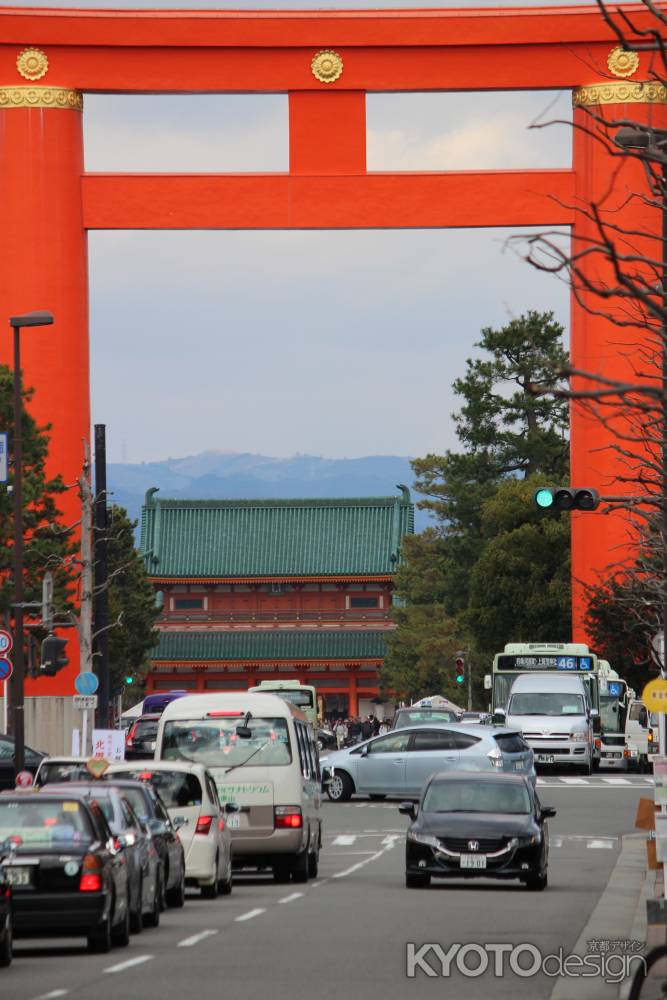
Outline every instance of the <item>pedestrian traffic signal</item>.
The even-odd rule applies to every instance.
[[[573,510],[586,511],[595,511],[600,503],[599,493],[592,488],[542,487],[535,491],[533,498],[538,508],[545,510],[551,510],[560,512]]]
[[[465,662],[463,657],[457,657],[455,661],[456,671],[456,684],[463,684],[465,680]]]
[[[67,643],[67,639],[59,638],[51,633],[42,641],[41,650],[41,667],[46,676],[54,676],[62,669],[68,665],[69,661],[65,653]]]

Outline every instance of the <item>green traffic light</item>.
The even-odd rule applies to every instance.
[[[552,489],[543,488],[536,491],[534,495],[534,500],[537,506],[544,509],[547,509],[553,506],[554,500]]]
[[[125,679],[125,683],[129,685],[133,684],[133,677],[131,676],[126,676]]]
[[[463,674],[458,674],[456,677],[456,681],[459,685],[463,683],[465,678]]]

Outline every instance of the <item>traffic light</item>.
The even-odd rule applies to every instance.
[[[465,662],[463,656],[458,656],[455,661],[456,671],[456,675],[455,679],[457,684],[463,684],[465,680]]]
[[[42,641],[41,650],[41,666],[45,676],[55,676],[56,673],[68,665],[69,661],[65,653],[67,640],[58,637],[51,633]]]
[[[542,487],[535,491],[533,499],[538,508],[545,510],[549,510],[561,512],[574,510],[585,511],[595,511],[600,504],[600,495],[594,488]]]
[[[125,684],[128,685],[132,685],[134,681],[134,678],[130,675],[126,675],[125,678]]]

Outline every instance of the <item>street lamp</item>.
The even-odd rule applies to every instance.
[[[10,688],[11,694],[12,729],[15,745],[15,774],[24,769],[25,759],[24,690],[25,677],[23,620],[24,602],[22,462],[22,418],[23,412],[21,388],[20,333],[22,328],[44,326],[54,324],[53,315],[47,311],[36,311],[8,319],[13,331],[14,362],[13,377],[13,406],[14,426],[13,445],[14,479],[13,487],[14,515],[13,601],[15,630],[13,660],[13,671]]]
[[[662,243],[660,287],[662,298],[661,347],[662,369],[662,519],[663,595],[662,619],[663,635],[663,654],[661,658],[660,673],[661,678],[666,678],[665,650],[667,646],[667,131],[646,126],[646,128],[623,127],[619,129],[614,138],[615,144],[624,151],[635,150],[643,161],[651,182],[653,176],[646,163],[653,160],[662,166]],[[663,756],[667,754],[667,730],[665,713],[659,714],[659,753]]]

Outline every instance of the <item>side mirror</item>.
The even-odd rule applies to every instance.
[[[173,828],[177,831],[184,826],[189,824],[189,818],[182,816],[177,816],[172,819],[172,824]]]
[[[360,756],[363,757],[367,757],[369,753],[368,748],[366,744],[360,751]]]
[[[162,820],[157,818],[153,818],[148,821],[148,828],[153,835],[165,835],[168,829],[167,824]]]
[[[417,808],[414,803],[409,801],[405,801],[400,804],[398,808],[399,809],[399,813],[407,815],[412,819],[416,819],[417,812]]]
[[[488,674],[484,676],[484,690],[492,690],[492,675]]]
[[[493,724],[504,724],[506,720],[506,713],[505,709],[501,708],[495,708],[493,713],[492,720]]]
[[[541,820],[552,818],[556,816],[557,812],[556,808],[547,806],[542,808],[540,814]]]
[[[234,802],[227,802],[224,806],[224,813],[229,814],[239,813],[241,810],[240,806]]]

